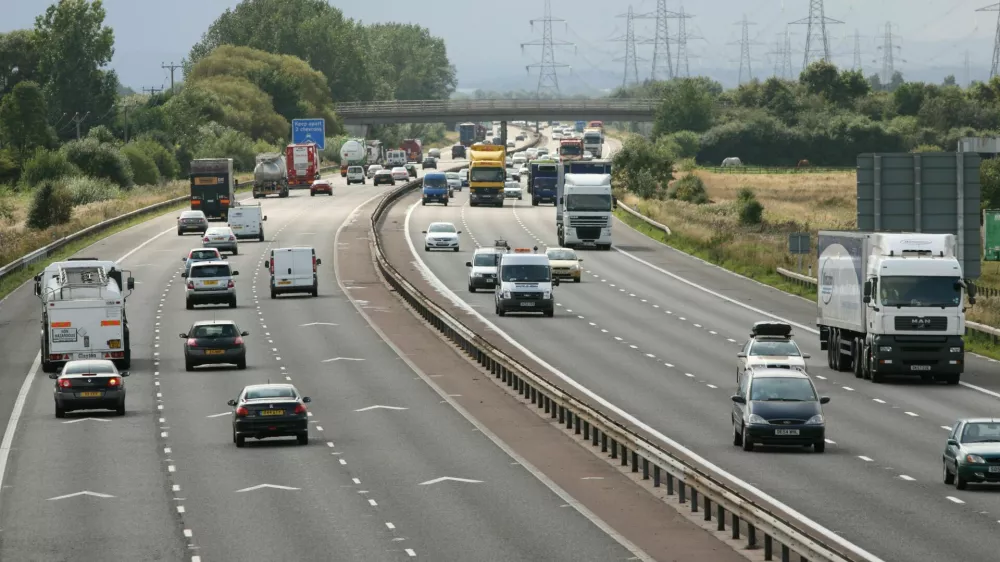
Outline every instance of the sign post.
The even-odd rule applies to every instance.
[[[811,249],[810,237],[809,233],[800,233],[802,232],[789,234],[789,254],[797,255],[798,261],[798,271],[801,272],[802,268],[803,255],[810,253]]]
[[[325,149],[325,118],[310,118],[308,119],[293,119],[291,139],[292,144],[296,144],[315,143],[320,151]]]

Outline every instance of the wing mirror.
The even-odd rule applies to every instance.
[[[737,395],[733,395],[731,398],[732,402],[739,404],[746,404],[746,400],[743,396]]]
[[[425,230],[421,232],[424,234],[427,234],[427,231]]]
[[[51,373],[47,376],[51,379],[57,379],[59,376],[59,374],[57,373]]]
[[[188,277],[188,273],[186,272],[182,272],[181,275],[182,278],[186,278]]]
[[[267,221],[267,216],[265,215],[262,219],[262,221]]]
[[[958,441],[956,439],[952,439],[950,437],[947,441],[947,445],[952,446],[958,447],[959,445]]]
[[[181,261],[184,262],[188,261],[187,260],[187,257],[185,256],[186,257],[182,257]]]
[[[269,265],[269,260],[265,260],[263,263],[263,267],[266,269],[268,269],[270,264]]]
[[[237,401],[232,399],[228,401],[227,404],[228,405],[232,407],[236,407],[237,405]]]
[[[747,356],[748,355],[744,352],[739,352],[737,355],[738,358],[746,358]]]
[[[472,267],[472,262],[468,261],[465,263],[466,267]]]
[[[560,281],[559,278],[553,278],[551,282],[554,287],[560,285]]]
[[[317,266],[322,265],[322,260],[319,258],[316,259],[316,264]]]
[[[830,397],[826,396],[820,398],[820,404],[827,404],[831,401]]]
[[[309,397],[303,397],[302,399],[303,403],[309,403],[311,402],[311,398]]]
[[[579,260],[578,258],[578,262],[581,263],[584,261],[581,257]]]
[[[863,290],[863,302],[866,304],[870,303],[872,299],[872,282],[869,280],[864,283]]]
[[[127,286],[127,290],[134,290],[135,282],[135,281],[133,277],[128,277],[127,280],[126,284]]]
[[[811,358],[811,354],[805,353],[801,355],[804,359],[808,359]]]
[[[179,337],[183,339],[187,339],[189,336],[189,335],[185,333],[181,333],[180,335],[179,333]]]
[[[462,232],[463,231],[459,230],[458,229],[457,234],[461,234]]]
[[[246,336],[250,335],[248,331],[242,331],[241,334],[241,336]]]
[[[239,271],[232,271],[231,275],[233,276],[237,276],[239,275]]]
[[[130,376],[130,372],[127,370],[123,371],[122,371],[118,374],[122,377],[126,377]]]

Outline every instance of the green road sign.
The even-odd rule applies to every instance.
[[[1000,210],[983,210],[984,238],[984,261],[1000,261]]]

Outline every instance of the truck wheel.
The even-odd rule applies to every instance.
[[[316,195],[315,191],[311,191],[309,195],[314,197]]]
[[[444,206],[448,206],[448,200],[445,200],[443,203]]]
[[[259,234],[258,241],[261,242],[265,241],[265,237],[264,232],[262,229],[261,232]]]
[[[959,384],[960,380],[960,374],[950,374],[946,376],[945,381],[947,385],[955,385]]]
[[[534,206],[538,206],[539,204],[539,200],[534,198],[532,200],[532,205]]]
[[[476,288],[469,284],[468,287],[468,291],[472,293],[476,293]]]
[[[853,366],[853,370],[856,378],[860,379],[863,378],[863,350],[861,338],[855,338],[852,348]]]

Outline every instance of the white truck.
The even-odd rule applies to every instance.
[[[120,370],[129,369],[131,361],[129,328],[125,308],[125,301],[134,288],[134,280],[128,271],[120,270],[115,262],[86,257],[53,263],[35,277],[34,290],[42,304],[40,338],[41,366],[44,373],[56,373],[68,360],[101,359],[112,360]]]
[[[406,151],[401,149],[395,149],[386,151],[386,164],[388,168],[405,166],[407,159]]]
[[[596,128],[589,128],[584,131],[582,137],[585,151],[590,152],[594,158],[601,158],[603,149],[604,140],[604,136],[601,130]]]
[[[854,371],[855,376],[879,383],[888,375],[918,375],[925,380],[943,380],[951,385],[958,384],[964,365],[964,345],[965,321],[963,296],[967,295],[970,305],[975,303],[976,287],[970,280],[963,279],[962,265],[957,256],[957,240],[954,234],[895,233],[848,231],[820,231],[818,238],[818,315],[821,349],[827,350],[828,366],[839,371]]]
[[[263,213],[260,203],[251,204],[238,203],[229,209],[228,224],[238,239],[255,239],[261,242],[265,241],[264,228],[263,222],[268,219]]]
[[[612,212],[613,200],[610,174],[570,173],[564,175],[564,182],[557,205],[562,212],[563,228],[559,231],[560,245],[570,248],[581,246],[595,246],[602,251],[610,249],[612,242]]]

